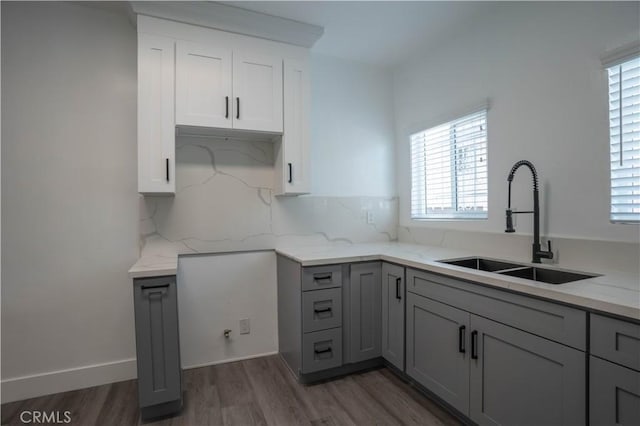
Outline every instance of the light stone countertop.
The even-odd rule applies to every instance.
[[[484,253],[439,247],[391,242],[392,243],[377,243],[307,246],[290,245],[277,247],[275,252],[299,262],[303,266],[308,266],[381,260],[479,283],[489,286],[544,298],[588,309],[640,320],[640,274],[610,270],[587,270],[579,271],[601,275],[597,277],[558,285],[549,284],[488,272],[475,270],[441,263],[436,260],[475,256],[485,257]],[[129,270],[129,277],[136,278],[176,274],[178,254],[183,254],[170,243],[160,239],[147,240],[139,261]],[[526,260],[501,256],[499,260],[506,260],[526,264]],[[560,268],[555,265],[544,265],[550,268]]]

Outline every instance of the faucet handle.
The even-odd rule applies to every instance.
[[[547,254],[546,258],[551,259],[553,259],[553,254],[551,246],[551,240],[547,240],[547,245],[548,247]]]

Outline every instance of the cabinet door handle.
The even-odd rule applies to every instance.
[[[466,326],[462,324],[459,328],[459,352],[461,353],[466,353],[465,342]]]
[[[293,182],[292,169],[292,163],[288,163],[288,183],[292,183]]]
[[[225,118],[228,119],[229,117],[229,98],[227,95],[225,98]]]
[[[320,309],[314,309],[314,312],[317,313],[331,312],[332,310],[332,308],[330,307],[326,308]]]
[[[332,278],[332,274],[330,273],[328,274],[322,274],[324,275],[318,274],[314,274],[313,278],[315,282],[316,281],[330,281]]]
[[[325,353],[332,352],[332,348],[330,346],[329,348],[321,350],[315,350],[313,351],[317,354],[321,354]]]
[[[471,358],[474,359],[478,359],[477,348],[477,337],[478,333],[477,330],[473,330],[471,334]]]
[[[170,181],[169,170],[169,158],[166,158],[165,164],[166,166],[166,181],[168,182]]]
[[[236,97],[236,119],[240,119],[240,101],[239,97]]]
[[[400,291],[401,281],[401,277],[397,277],[399,278],[396,278],[396,299],[400,300],[402,299]]]

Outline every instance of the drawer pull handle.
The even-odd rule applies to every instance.
[[[164,283],[166,284],[147,285],[142,285],[141,287],[143,290],[157,288],[165,288],[169,287],[170,284],[168,283]]]
[[[236,119],[240,119],[240,101],[239,97],[236,97]]]
[[[314,274],[314,280],[317,281],[330,281],[332,277],[332,274],[330,273],[328,274],[324,274],[322,275],[318,274]]]
[[[473,330],[471,334],[471,347],[472,345],[471,352],[471,358],[474,359],[478,359],[477,348],[477,337],[478,333],[477,330]]]
[[[330,307],[326,308],[320,309],[314,309],[315,314],[316,313],[331,312],[332,310],[332,308]]]
[[[461,325],[459,328],[459,351],[460,353],[464,353],[466,352],[465,343],[465,337],[466,329],[465,325]]]
[[[320,354],[332,352],[332,348],[330,346],[329,348],[321,350],[315,350],[313,351],[317,354]]]
[[[227,95],[225,98],[225,119],[228,119],[229,117],[229,98]]]
[[[396,299],[401,300],[402,298],[400,293],[401,277],[397,277],[399,278],[396,278]]]
[[[167,158],[165,159],[166,177],[166,181],[168,182],[170,181],[169,168],[169,158]]]

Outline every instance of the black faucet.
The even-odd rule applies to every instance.
[[[551,242],[548,240],[548,251],[541,250],[539,224],[540,220],[539,203],[538,180],[536,169],[532,163],[526,160],[521,160],[514,164],[508,176],[508,207],[506,211],[506,228],[505,232],[510,233],[514,233],[512,214],[534,214],[534,233],[532,249],[532,263],[541,263],[541,258],[553,259],[553,254],[551,250]],[[523,165],[528,167],[531,171],[533,176],[533,197],[534,211],[519,211],[515,212],[511,210],[511,184],[517,169]]]

